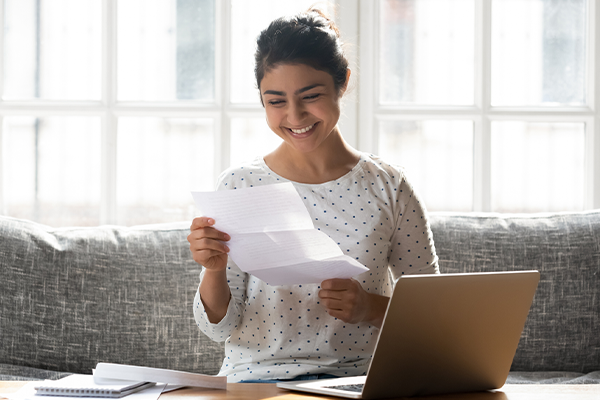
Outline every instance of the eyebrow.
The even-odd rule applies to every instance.
[[[307,91],[320,86],[326,86],[323,84],[317,83],[319,84],[313,84],[297,90],[293,93],[296,95],[300,94]],[[263,93],[263,95],[269,94],[281,96],[285,96],[286,93],[282,91],[268,90],[267,90]]]

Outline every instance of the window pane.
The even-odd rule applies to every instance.
[[[199,100],[209,101],[214,99],[215,67],[215,0],[118,0],[118,100],[147,101]]]
[[[492,4],[492,104],[496,106],[540,105],[580,105],[586,102],[586,18],[587,0],[494,0]]]
[[[256,40],[261,31],[267,28],[271,21],[282,16],[292,15],[306,10],[316,2],[312,0],[232,0],[231,17],[231,100],[235,103],[250,103],[261,104],[254,75],[254,55],[256,48]],[[325,1],[317,4],[333,17],[333,9],[329,2]]]
[[[231,165],[236,165],[244,161],[250,161],[259,156],[263,156],[274,150],[283,140],[270,130],[264,118],[233,118],[231,122],[231,158],[230,156]]]
[[[431,0],[427,1],[407,0],[386,0],[381,2],[379,40],[380,45],[378,82],[379,88],[379,101],[383,104],[437,104],[468,105],[474,103],[474,0]]]
[[[25,0],[4,0],[4,7],[4,99],[92,100],[101,100],[101,27],[102,13],[100,0],[59,0],[47,1]]]
[[[388,162],[405,167],[408,177],[430,211],[471,211],[473,198],[473,121],[448,121],[430,120],[428,121],[384,121],[380,123],[379,144],[379,155]]]
[[[213,123],[211,119],[143,118],[128,117],[119,119],[118,126],[117,155],[117,186],[118,224],[130,225],[191,220],[195,214],[193,202],[190,192],[194,190],[209,191],[214,190],[214,164]]]
[[[584,157],[585,123],[536,123],[508,121],[492,122],[492,210],[498,212],[538,212],[575,211],[583,209],[584,187]]]
[[[17,218],[28,219],[51,226],[91,226],[99,224],[100,212],[100,119],[95,117],[54,117],[44,118],[22,117],[6,117],[3,124],[3,135],[5,179],[5,197],[7,214]]]

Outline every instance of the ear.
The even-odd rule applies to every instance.
[[[343,95],[347,89],[348,87],[351,74],[351,71],[349,67],[347,70],[346,76],[346,80],[342,88],[341,87],[341,91],[340,95]]]

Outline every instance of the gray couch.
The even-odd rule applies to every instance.
[[[193,319],[191,306],[197,286],[200,268],[190,257],[187,240],[189,223],[162,224],[127,228],[114,226],[54,229],[30,222],[0,216],[0,380],[57,378],[69,373],[89,373],[98,361],[175,369],[211,374],[217,373],[223,357],[222,345],[211,341],[198,330]],[[505,216],[494,214],[450,214],[432,213],[430,219],[442,273],[536,269],[541,272],[541,280],[511,370],[508,383],[600,383],[600,211],[547,215]]]

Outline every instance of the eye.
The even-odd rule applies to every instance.
[[[321,95],[318,93],[316,94],[315,94],[307,96],[304,97],[305,100],[312,100],[317,98]]]
[[[272,100],[268,101],[268,105],[269,104],[274,106],[282,104],[285,102],[282,100]]]

